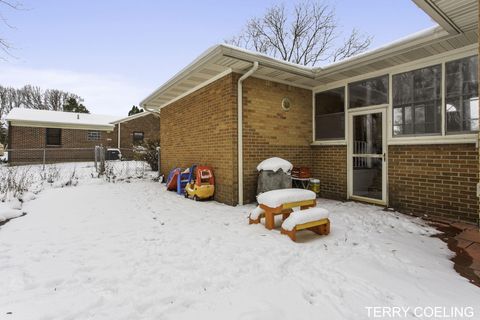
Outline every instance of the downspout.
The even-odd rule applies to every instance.
[[[237,136],[238,140],[237,144],[238,150],[237,149],[238,159],[238,204],[243,206],[243,88],[242,84],[244,80],[250,76],[257,70],[259,65],[257,61],[253,61],[253,67],[238,79],[237,90]]]

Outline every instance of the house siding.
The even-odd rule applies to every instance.
[[[38,163],[43,162],[43,150],[45,147],[45,158],[46,162],[79,161],[89,161],[94,159],[94,146],[101,144],[107,145],[109,134],[105,131],[101,131],[101,139],[94,141],[87,141],[87,133],[90,131],[99,131],[97,130],[65,129],[61,129],[61,146],[55,147],[46,146],[46,128],[38,127],[9,126],[9,127],[9,163],[15,164],[28,163]],[[71,150],[73,149],[84,149],[82,150]]]
[[[347,197],[347,146],[343,145],[337,145],[333,146],[312,146],[312,175],[320,180],[320,196],[326,198],[341,200],[345,200]]]
[[[388,170],[389,202],[390,206],[400,211],[423,216],[423,215],[440,217],[471,222],[477,222],[479,203],[475,188],[479,178],[479,165],[478,152],[474,144],[453,144],[451,145],[423,145],[389,146],[388,153]]]
[[[237,204],[237,159],[236,154],[237,142],[236,91],[234,91],[237,77],[234,73],[221,78],[179,100],[161,109],[160,115],[161,167],[162,174],[167,175],[170,170],[176,167],[186,168],[194,164],[213,166],[216,186],[215,195],[215,200],[231,205]]]
[[[119,124],[116,124],[114,129],[110,136],[111,140],[109,144],[113,147],[121,147],[122,155],[128,159],[133,156],[132,147],[133,149],[133,132],[144,132],[144,141],[154,141],[160,139],[160,121],[159,117],[153,114],[150,114],[120,123],[120,146],[118,143],[118,128]]]
[[[252,76],[244,81],[244,131],[243,135],[244,149],[244,203],[255,202],[258,173],[256,167],[260,161],[273,156],[285,158],[297,166],[311,167],[313,177],[320,179],[321,188],[320,197],[341,200],[347,200],[347,145],[311,146],[312,132],[312,91],[256,78]],[[216,176],[216,200],[231,205],[238,204],[237,187],[237,136],[236,99],[238,74],[232,73],[161,109],[160,121],[161,159],[162,173],[166,175],[172,168],[189,166],[195,163],[213,166]],[[388,146],[388,189],[389,205],[402,212],[474,222],[478,219],[479,202],[476,196],[476,186],[479,176],[479,160],[477,148],[472,144],[453,144],[449,145],[428,145]],[[289,97],[292,102],[291,111],[285,111],[280,107],[283,97]]]
[[[271,157],[279,157],[287,159],[295,166],[304,166],[311,167],[312,163],[311,143],[312,139],[312,91],[256,78],[254,76],[245,80],[243,84],[244,106],[244,130],[243,134],[244,162],[244,203],[256,202],[256,196],[258,173],[256,169],[259,162]],[[283,110],[281,106],[282,101],[287,96],[291,101],[291,109],[287,111]]]

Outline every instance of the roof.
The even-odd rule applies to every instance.
[[[6,117],[5,119],[15,126],[50,127],[59,128],[82,129],[89,129],[109,131],[114,129],[114,125],[111,123],[119,118],[117,117],[106,115],[66,112],[59,111],[41,110],[21,108],[13,108]]]
[[[412,0],[416,5],[424,11],[445,30],[451,34],[455,34],[467,32],[477,28],[478,24],[478,0],[473,0]]]
[[[147,115],[151,115],[158,116],[158,114],[157,113],[149,112],[145,110],[145,111],[138,113],[132,115],[127,117],[121,118],[111,122],[112,124],[116,124],[125,122],[139,118]]]
[[[159,109],[195,90],[204,84],[219,78],[231,72],[244,73],[252,66],[254,61],[259,62],[259,67],[253,76],[298,87],[310,89],[333,82],[342,80],[425,58],[478,43],[478,5],[476,0],[413,0],[417,5],[434,19],[439,25],[420,32],[375,49],[321,68],[317,67],[313,68],[282,61],[259,53],[224,44],[220,44],[210,48],[169,80],[140,102],[140,106],[155,109]]]

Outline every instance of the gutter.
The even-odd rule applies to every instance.
[[[259,65],[258,61],[254,61],[252,68],[243,75],[238,79],[237,90],[237,136],[238,140],[237,144],[238,150],[237,149],[238,159],[238,204],[243,206],[243,85],[243,81],[250,76],[257,70]]]
[[[141,105],[142,108],[146,111],[155,115],[158,115],[159,117],[160,113],[160,112],[153,109],[149,109],[146,105]]]

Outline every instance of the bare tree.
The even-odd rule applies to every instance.
[[[315,66],[324,61],[337,61],[365,51],[371,45],[372,37],[360,34],[355,28],[339,45],[335,44],[342,35],[333,9],[327,5],[320,2],[313,2],[306,0],[295,5],[292,12],[288,11],[284,4],[274,6],[268,9],[263,17],[255,17],[250,19],[240,34],[226,41],[226,43],[263,53],[287,61],[308,66]]]
[[[13,9],[17,10],[22,8],[20,2],[12,0],[0,0],[0,8],[6,8]],[[10,55],[11,45],[7,40],[0,35],[0,52],[3,52],[3,55]],[[1,22],[6,26],[11,29],[14,28],[8,22],[8,21],[3,14],[1,10],[0,12],[0,22]],[[0,54],[0,59],[5,59]]]
[[[40,87],[30,85],[26,85],[21,88],[4,87],[0,85],[0,120],[13,108],[25,108],[47,110],[64,111],[64,107],[69,99],[73,99],[78,102],[84,101],[81,97],[75,94],[55,89],[42,90]]]

